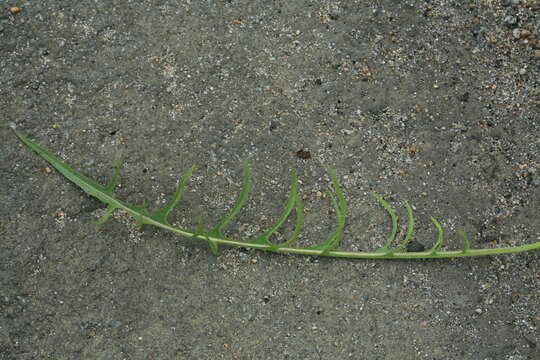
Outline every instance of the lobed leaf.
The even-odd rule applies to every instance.
[[[296,172],[291,173],[291,188],[285,208],[278,220],[268,231],[253,241],[241,241],[229,239],[223,236],[222,229],[233,220],[247,201],[250,181],[249,165],[244,161],[242,190],[231,212],[209,232],[205,232],[202,216],[198,218],[196,230],[192,231],[170,225],[166,219],[180,200],[186,184],[195,167],[190,168],[182,178],[171,201],[162,209],[149,213],[144,203],[137,206],[126,203],[116,198],[113,191],[117,184],[120,172],[121,158],[118,158],[113,177],[107,185],[103,186],[75,170],[22,134],[14,131],[21,141],[89,195],[96,197],[107,205],[105,212],[97,223],[102,223],[109,219],[115,209],[123,209],[141,225],[147,224],[171,231],[186,237],[190,237],[207,242],[213,254],[217,254],[219,244],[294,254],[372,259],[404,259],[441,258],[506,254],[540,249],[540,242],[505,248],[471,249],[469,239],[463,231],[458,231],[464,242],[463,249],[458,251],[452,250],[440,251],[444,243],[444,230],[436,219],[430,218],[438,231],[437,241],[429,251],[415,252],[402,252],[410,241],[414,231],[414,216],[409,203],[405,202],[408,220],[407,232],[403,241],[394,248],[391,248],[397,233],[397,216],[391,205],[375,193],[373,195],[389,214],[392,220],[391,232],[384,246],[375,252],[350,251],[337,249],[343,235],[347,214],[347,207],[343,192],[335,174],[331,169],[327,168],[335,193],[330,195],[336,215],[336,229],[323,243],[316,246],[304,248],[292,247],[299,235],[304,221],[303,208],[297,185]],[[269,237],[280,228],[295,208],[295,227],[288,240],[280,244],[272,244]]]

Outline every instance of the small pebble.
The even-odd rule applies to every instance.
[[[526,29],[522,29],[520,34],[522,38],[526,38],[530,36],[531,36],[532,33],[528,30]]]
[[[419,242],[415,240],[411,240],[407,245],[407,252],[421,252],[425,250],[425,246]]]
[[[482,314],[482,309],[480,308],[478,308],[474,310],[476,312],[474,313],[481,314]]]
[[[10,13],[12,14],[16,14],[20,12],[21,12],[22,9],[19,7],[11,7],[10,9]]]
[[[303,149],[300,149],[296,154],[298,158],[305,159],[310,159],[311,157],[311,156],[310,152]]]
[[[514,16],[510,16],[510,15],[505,17],[504,22],[506,26],[511,27],[517,24],[517,18]]]
[[[525,75],[527,72],[528,71],[524,68],[522,68],[519,70],[519,74],[521,75]]]
[[[534,52],[534,57],[538,59],[540,59],[540,49],[536,49]]]
[[[519,28],[515,28],[512,32],[513,37],[517,39],[519,39],[521,36],[521,30]]]

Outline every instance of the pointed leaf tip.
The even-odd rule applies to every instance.
[[[107,193],[104,187],[67,165],[52,153],[44,148],[35,143],[27,137],[15,131],[15,133],[24,144],[26,145],[55,168],[60,173],[78,186],[89,195],[93,196],[106,203],[110,203],[111,201],[110,194]]]

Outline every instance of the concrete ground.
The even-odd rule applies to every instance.
[[[448,250],[461,246],[455,230],[466,229],[475,248],[522,245],[540,240],[540,172],[540,5],[538,0],[342,1],[274,0],[0,1],[0,360],[18,359],[540,359],[540,251],[495,257],[423,261],[368,261],[290,256],[226,247],[213,257],[206,245],[152,228],[139,228],[121,211],[103,226],[94,222],[105,208],[57,173],[13,136],[11,125],[103,185],[111,176],[116,154],[122,151],[126,160],[117,194],[123,200],[156,208],[173,195],[176,181],[193,163],[198,166],[182,202],[171,218],[178,227],[194,228],[200,215],[210,227],[227,214],[240,190],[243,158],[251,162],[254,189],[248,204],[226,232],[232,238],[249,239],[276,221],[286,201],[290,170],[297,167],[306,210],[306,225],[299,243],[306,246],[323,241],[335,228],[324,165],[334,168],[346,194],[350,213],[342,249],[374,250],[383,244],[390,228],[388,215],[369,194],[371,189],[385,196],[404,218],[403,199],[413,204],[418,225],[413,246],[431,247],[437,235],[428,218],[435,216],[448,233]],[[288,223],[276,241],[289,234],[293,223]]]

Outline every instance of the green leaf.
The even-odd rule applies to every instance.
[[[278,244],[273,244],[270,240],[271,236],[281,227],[290,215],[295,206],[295,202],[298,195],[297,173],[295,169],[291,173],[291,182],[290,189],[286,206],[284,210],[281,215],[276,222],[271,228],[261,235],[260,235],[250,242],[257,244],[266,244],[271,246],[275,249],[279,248]]]
[[[122,153],[118,153],[116,163],[114,174],[112,178],[109,183],[105,186],[105,190],[110,193],[112,193],[114,189],[117,185],[120,172],[123,162],[123,158]]]
[[[152,219],[150,217],[149,211],[148,213],[146,202],[144,200],[143,204],[139,205],[126,205],[127,208],[131,210],[131,213],[130,213],[135,220],[138,225],[142,226],[146,224],[153,224],[148,220]]]
[[[396,237],[398,228],[398,218],[395,210],[391,207],[389,203],[384,200],[384,199],[375,192],[371,192],[376,199],[390,215],[392,223],[392,229],[387,241],[383,246],[376,251],[380,253],[388,253]]]
[[[138,206],[126,203],[116,198],[113,191],[118,181],[121,161],[117,161],[115,173],[108,185],[104,187],[65,164],[50,152],[42,148],[25,136],[15,132],[21,141],[38,154],[59,172],[82,189],[86,193],[99,199],[107,205],[105,213],[97,222],[102,223],[109,218],[115,209],[123,209],[141,225],[146,223],[183,236],[207,242],[212,252],[216,255],[219,245],[225,245],[303,255],[341,257],[363,259],[415,259],[494,255],[515,253],[540,249],[540,241],[519,246],[482,249],[470,249],[470,243],[466,234],[462,231],[457,232],[464,240],[463,250],[454,250],[440,251],[444,242],[444,231],[438,221],[433,218],[431,220],[438,230],[438,239],[429,251],[417,252],[401,252],[412,238],[414,230],[414,219],[411,207],[405,202],[408,215],[407,233],[403,242],[393,249],[391,247],[397,232],[397,216],[388,203],[378,196],[376,198],[390,214],[392,219],[392,231],[382,251],[372,252],[337,250],[336,246],[340,243],[346,222],[347,208],[344,195],[335,175],[331,169],[327,169],[335,191],[331,196],[336,215],[337,229],[320,245],[304,248],[291,246],[299,236],[303,223],[303,207],[296,183],[296,175],[293,171],[291,189],[285,209],[278,221],[269,231],[276,231],[290,214],[294,205],[296,218],[293,232],[287,241],[278,245],[267,242],[251,242],[229,239],[222,235],[221,231],[236,215],[247,200],[250,177],[247,162],[244,162],[244,174],[242,191],[231,213],[209,233],[205,232],[202,218],[198,219],[196,231],[190,231],[167,223],[167,217],[180,200],[185,185],[194,168],[192,168],[185,174],[179,184],[172,200],[162,209],[150,214],[144,204]]]
[[[197,217],[196,228],[193,234],[193,237],[197,237],[205,235],[204,225],[204,221],[202,217],[200,215]]]
[[[211,251],[213,255],[217,255],[219,247],[219,246],[218,242],[210,238],[208,234],[205,232],[204,227],[204,222],[202,216],[198,216],[197,218],[197,222],[196,229],[191,237],[196,238],[202,238],[206,240]]]
[[[441,225],[440,224],[435,218],[431,217],[431,220],[437,229],[438,231],[438,238],[436,242],[430,250],[429,253],[432,255],[436,254],[440,249],[443,245],[444,241],[444,230],[443,230]]]
[[[301,198],[299,194],[296,194],[295,201],[296,206],[295,207],[295,226],[289,238],[283,243],[274,245],[273,250],[291,247],[297,239],[301,231],[303,225],[304,219],[303,206]]]
[[[470,242],[466,233],[462,230],[458,230],[459,237],[460,236],[463,240],[464,245],[463,246],[463,253],[467,253],[470,249]]]
[[[180,181],[178,182],[176,191],[173,197],[167,205],[161,209],[156,211],[151,214],[151,217],[155,220],[161,222],[168,223],[168,217],[171,212],[180,201],[184,191],[187,182],[195,170],[195,166],[192,166],[182,177]]]
[[[407,212],[408,219],[407,232],[405,237],[403,241],[394,249],[390,250],[390,253],[393,253],[398,252],[406,248],[408,244],[412,238],[414,230],[414,218],[412,209],[408,202],[409,201],[405,201],[405,205]]]
[[[96,222],[98,224],[102,224],[106,222],[110,217],[116,208],[112,205],[108,205],[105,212]]]
[[[24,143],[44,159],[59,172],[68,179],[76,184],[84,191],[90,195],[95,197],[104,202],[108,203],[113,200],[107,189],[93,180],[81,174],[62,162],[50,152],[40,147],[25,136],[19,133],[14,130],[16,134],[21,140]]]
[[[346,221],[347,213],[347,207],[345,198],[341,187],[333,170],[328,167],[327,171],[335,190],[335,195],[331,193],[330,194],[336,216],[336,220],[337,228],[323,243],[310,247],[307,249],[322,250],[320,255],[327,256],[329,252],[338,246],[341,241]]]
[[[223,237],[222,230],[226,225],[234,219],[248,200],[250,183],[250,174],[249,165],[246,159],[243,163],[243,181],[241,193],[237,199],[235,204],[233,208],[230,213],[209,232],[209,236]]]
[[[208,239],[208,244],[211,251],[213,255],[217,255],[219,248],[219,246],[217,242],[212,240]]]

